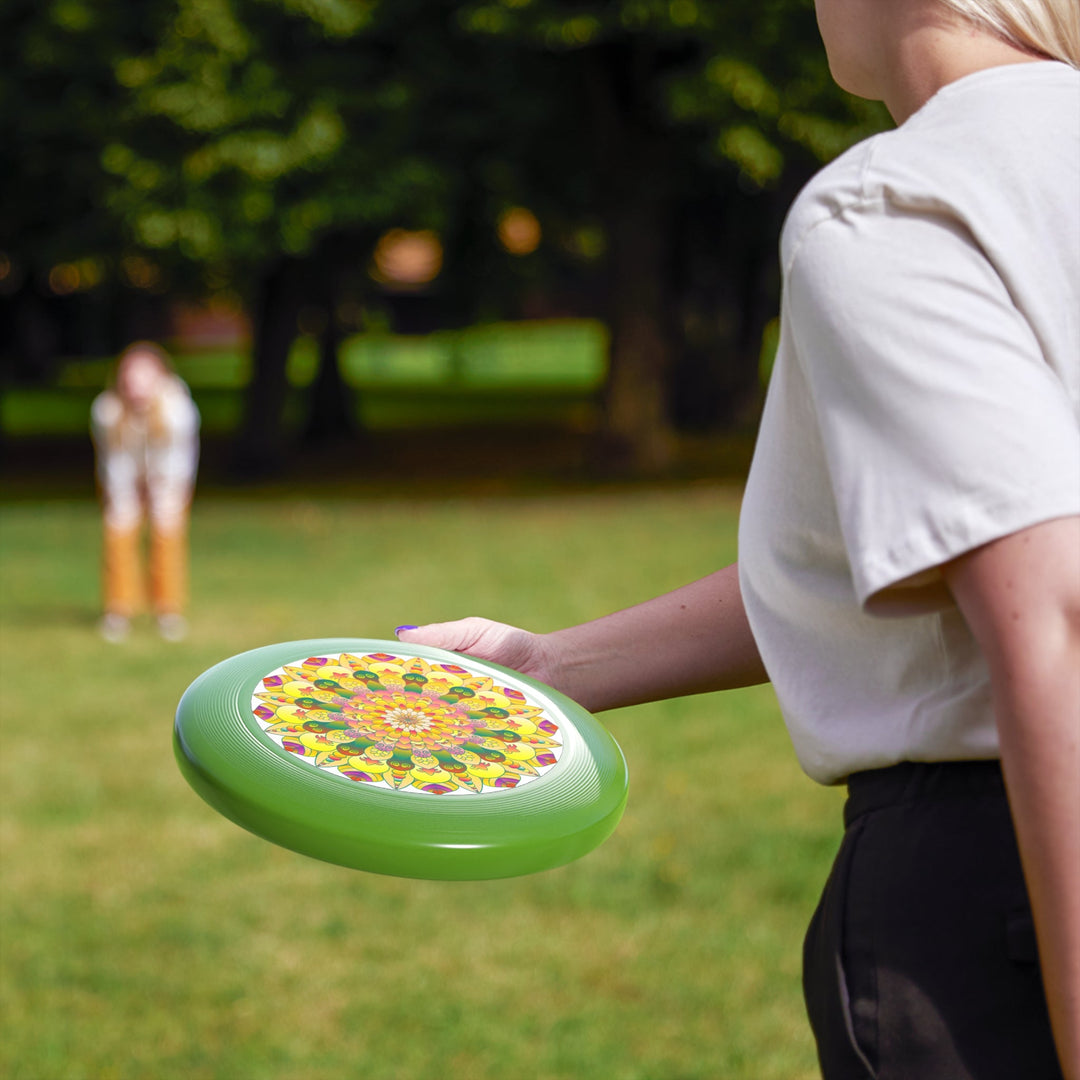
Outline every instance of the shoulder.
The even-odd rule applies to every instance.
[[[805,186],[792,204],[783,227],[781,239],[782,268],[789,269],[808,236],[819,226],[839,217],[865,201],[866,175],[879,144],[894,133],[890,132],[875,136],[856,145],[818,172]]]
[[[165,386],[161,395],[160,405],[163,415],[171,425],[180,426],[186,426],[197,420],[198,411],[185,382],[178,376],[171,376]]]
[[[982,242],[1003,230],[1022,232],[1050,206],[1076,219],[1075,192],[1080,181],[1080,142],[1074,136],[1080,124],[1080,72],[1060,63],[1049,62],[983,70],[947,86],[902,126],[859,143],[820,171],[803,189],[788,214],[782,237],[782,267],[788,272],[808,239],[828,223],[876,219],[902,225],[907,217],[935,216]]]
[[[109,389],[102,392],[94,398],[91,408],[91,421],[96,428],[107,429],[114,427],[119,423],[123,415],[123,407],[118,396],[113,390]]]
[[[200,424],[200,418],[198,410],[185,383],[177,376],[171,375],[159,389],[150,411],[149,428],[153,444],[159,449],[172,445],[180,446],[197,435]]]

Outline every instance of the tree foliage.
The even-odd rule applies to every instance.
[[[607,318],[613,334],[612,371],[606,401],[608,445],[638,468],[663,466],[673,415],[687,419],[686,402],[737,397],[751,382],[760,332],[775,305],[775,230],[794,189],[814,166],[882,125],[882,112],[839,93],[829,79],[808,0],[471,0],[152,0],[124,10],[83,0],[11,1],[4,15],[3,132],[15,167],[4,171],[1,249],[28,268],[93,256],[107,266],[132,257],[146,258],[189,288],[235,290],[256,311],[256,369],[250,416],[279,412],[286,346],[302,305],[321,308],[328,351],[340,334],[335,321],[346,293],[362,304],[373,296],[366,268],[376,238],[389,227],[434,229],[444,240],[446,267],[438,285],[445,322],[512,313],[524,289],[576,285],[578,306]],[[495,243],[494,221],[514,204],[531,207],[544,226],[545,244],[526,260],[514,260]],[[248,457],[266,456],[276,436],[273,422]]]

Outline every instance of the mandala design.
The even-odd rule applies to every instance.
[[[562,747],[558,726],[518,689],[497,685],[491,678],[459,666],[382,653],[355,656],[347,653],[329,657],[312,657],[278,668],[260,681],[252,697],[252,710],[263,731],[283,748],[317,768],[334,770],[351,780],[394,789],[409,789],[435,795],[477,794],[520,786],[540,776],[558,761]]]

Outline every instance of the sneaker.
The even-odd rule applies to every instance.
[[[100,636],[107,642],[115,644],[124,641],[128,636],[130,629],[130,620],[125,616],[115,613],[107,613],[99,621],[98,628]]]
[[[188,623],[183,615],[176,613],[168,613],[157,616],[157,624],[159,634],[165,641],[176,642],[183,640],[186,636],[188,631]]]

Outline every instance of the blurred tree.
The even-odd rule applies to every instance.
[[[331,439],[347,422],[349,411],[338,407],[346,396],[335,358],[340,300],[339,281],[367,257],[377,231],[404,214],[438,220],[445,185],[427,160],[413,153],[408,138],[415,106],[411,89],[395,71],[392,27],[388,43],[373,24],[374,4],[334,0],[260,2],[256,0],[180,0],[172,4],[150,47],[115,64],[116,79],[129,91],[129,136],[107,147],[101,161],[115,179],[107,202],[141,247],[198,263],[212,288],[236,291],[254,315],[253,373],[237,444],[237,465],[244,474],[273,472],[286,453],[283,419],[287,388],[285,365],[303,309],[315,309],[326,331],[319,335],[323,354],[305,430],[313,439]]]
[[[305,429],[310,438],[330,438],[349,417],[333,351],[341,335],[341,309],[362,310],[377,301],[366,269],[379,234],[392,227],[430,229],[443,236],[457,258],[449,284],[435,290],[443,321],[463,321],[475,312],[466,299],[468,273],[484,271],[470,252],[478,189],[493,146],[512,156],[516,131],[537,91],[502,49],[468,38],[454,20],[458,5],[442,0],[178,0],[149,49],[116,63],[116,77],[129,91],[131,125],[126,137],[107,147],[101,161],[115,179],[107,203],[145,250],[176,253],[203,266],[208,280],[237,289],[255,311],[254,372],[239,440],[239,464],[245,472],[270,471],[281,461],[286,360],[302,309],[319,309],[323,356]]]
[[[0,247],[35,281],[63,259],[119,268],[130,284],[149,293],[170,283],[238,296],[255,314],[254,370],[239,442],[239,464],[248,471],[272,470],[284,452],[285,362],[302,314],[317,324],[323,359],[311,396],[307,437],[331,439],[351,415],[333,353],[349,319],[382,303],[393,317],[455,325],[504,313],[562,285],[563,305],[605,317],[612,328],[612,365],[605,397],[604,442],[611,460],[643,471],[662,468],[670,453],[672,420],[704,426],[753,382],[762,327],[775,309],[777,227],[792,193],[811,168],[882,124],[881,112],[838,93],[827,76],[809,0],[363,0],[152,0],[123,11],[78,0],[10,0],[3,17],[2,134],[15,164],[3,174]],[[383,300],[368,271],[376,240],[392,227],[432,230],[442,238],[444,271],[427,290]],[[513,205],[529,207],[542,225],[543,241],[527,258],[514,258],[497,243],[495,223]]]
[[[814,21],[812,0],[597,0],[482,0],[462,6],[459,18],[472,34],[525,44],[535,50],[563,56],[569,76],[556,82],[559,135],[541,144],[549,175],[564,176],[563,206],[574,191],[600,226],[607,273],[607,315],[612,331],[612,366],[606,394],[605,422],[609,451],[638,470],[662,469],[670,455],[673,405],[684,421],[700,424],[754,384],[762,330],[775,309],[778,275],[775,252],[779,222],[793,193],[814,167],[888,122],[883,110],[838,92],[830,79]]]
[[[112,76],[112,64],[120,57],[144,47],[151,38],[148,26],[131,11],[72,0],[37,5],[30,0],[8,0],[0,13],[0,194],[0,304],[7,343],[3,356],[13,364],[16,378],[45,379],[63,343],[56,307],[71,307],[84,291],[106,286],[110,267],[120,259],[126,240],[122,222],[102,210],[109,179],[101,169],[101,149],[116,138],[125,104],[125,93]]]

